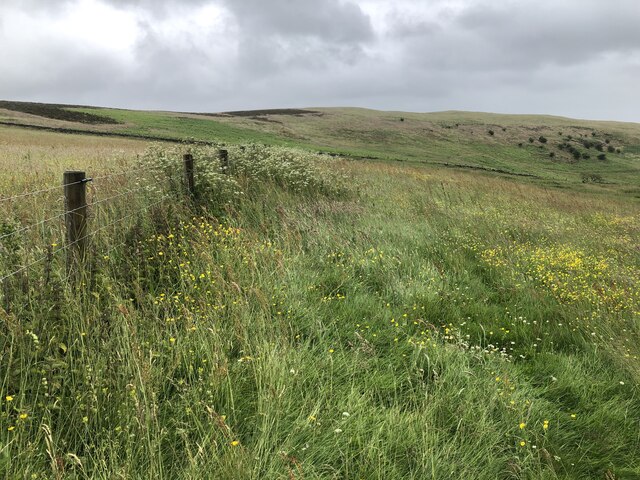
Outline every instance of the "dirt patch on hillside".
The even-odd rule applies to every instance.
[[[45,118],[79,123],[96,125],[107,124],[119,124],[117,120],[104,116],[71,110],[68,108],[82,108],[78,106],[68,105],[56,105],[40,103],[5,101],[0,101],[0,108],[8,110],[37,116]]]

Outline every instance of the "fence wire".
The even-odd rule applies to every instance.
[[[162,203],[172,195],[166,194],[159,200],[133,212],[110,222],[96,229],[90,233],[76,240],[49,252],[46,255],[35,260],[10,273],[0,277],[0,284],[1,284],[8,279],[25,271],[41,263],[50,258],[52,258],[59,253],[67,250],[75,245],[95,236],[106,229],[115,225],[127,219],[138,215]],[[127,191],[116,196],[105,199],[101,202],[105,202],[113,198],[117,198],[131,192],[132,191]],[[58,217],[53,217],[47,221],[66,215],[66,212]]]
[[[49,192],[60,189],[64,189],[66,187],[76,185],[90,181],[90,179],[85,179],[80,181],[70,183],[44,189],[25,193],[16,195],[10,197],[0,198],[0,203],[16,200],[16,199],[39,195],[40,194]]]

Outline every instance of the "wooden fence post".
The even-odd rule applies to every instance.
[[[65,220],[66,230],[67,260],[67,269],[69,274],[80,265],[84,260],[86,250],[87,238],[87,216],[86,185],[87,179],[84,171],[65,171],[63,175]]]
[[[184,154],[184,163],[185,183],[188,194],[192,197],[195,195],[194,166],[194,160],[192,154]]]
[[[224,149],[220,149],[222,150],[219,150],[219,157],[221,169],[224,173],[229,173],[229,165],[228,150]]]

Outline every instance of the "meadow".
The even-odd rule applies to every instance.
[[[61,208],[61,190],[0,203],[0,277],[43,256],[44,261],[2,283],[0,318],[0,472],[5,478],[436,479],[640,479],[640,267],[637,134],[631,127],[584,126],[575,120],[559,128],[553,120],[524,118],[513,124],[458,114],[441,114],[442,139],[429,136],[428,148],[403,131],[412,114],[391,114],[386,134],[363,139],[365,122],[310,127],[332,115],[278,116],[281,126],[243,116],[219,118],[221,129],[200,134],[226,143],[231,171],[221,172],[215,159],[219,148],[0,128],[1,198],[58,185],[64,168],[84,168],[95,180],[88,190],[92,204],[90,258],[79,280],[66,274],[61,222],[44,222]],[[606,161],[553,161],[536,145],[517,146],[532,134],[564,140],[575,126],[625,147]],[[196,160],[196,198],[186,196],[181,185],[181,157],[189,151]],[[247,122],[266,124],[252,146]],[[583,182],[584,172],[601,174],[608,183]],[[338,156],[318,155],[318,150],[344,153]],[[282,133],[283,123],[298,136]]]

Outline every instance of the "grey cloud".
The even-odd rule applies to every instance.
[[[172,15],[177,15],[184,11],[187,11],[195,6],[200,6],[208,3],[212,3],[212,0],[101,0],[103,3],[108,4],[120,9],[144,11],[154,17],[165,18]]]
[[[422,111],[452,109],[551,114],[640,120],[640,97],[635,85],[640,71],[640,36],[635,32],[640,16],[635,0],[617,0],[614,4],[597,0],[522,0],[507,2],[480,0],[402,0],[388,1],[374,0],[100,0],[138,19],[137,39],[123,58],[120,51],[84,46],[81,38],[52,39],[33,45],[2,33],[11,30],[11,12],[41,13],[57,23],[79,0],[25,0],[0,4],[0,58],[0,90],[6,98],[176,110],[213,111],[271,107],[331,106],[346,105],[388,109]],[[208,5],[222,7],[223,25],[186,29],[179,19]],[[375,25],[369,15],[379,20]]]
[[[311,0],[274,0],[267,2],[260,0],[221,0],[232,14],[237,25],[238,39],[238,68],[257,80],[266,79],[282,71],[303,70],[320,71],[358,63],[365,55],[363,46],[374,40],[375,34],[369,18],[357,4],[351,1],[327,0],[321,3]]]
[[[41,101],[50,101],[54,100],[66,103],[82,103],[89,100],[102,92],[108,92],[118,85],[120,78],[113,73],[122,71],[122,65],[118,60],[107,55],[77,52],[70,55],[70,46],[64,43],[56,42],[51,42],[47,49],[46,56],[34,60],[38,67],[33,69],[31,65],[23,65],[19,68],[6,69],[0,76],[0,92],[10,92],[10,98]]]
[[[10,9],[18,11],[22,11],[34,16],[43,15],[58,17],[66,13],[67,8],[78,2],[78,0],[58,0],[54,1],[42,0],[16,0],[18,1],[0,5],[0,16],[2,16],[3,9]]]
[[[313,0],[271,0],[267,2],[260,0],[222,0],[227,8],[234,13],[241,28],[245,30],[247,34],[264,35],[275,35],[285,37],[315,37],[328,42],[359,43],[369,41],[375,36],[369,18],[356,3],[336,0],[327,0],[320,2]]]
[[[454,25],[458,29],[473,33],[484,45],[509,62],[522,58],[531,63],[575,64],[591,59],[608,52],[622,52],[640,49],[640,37],[637,33],[637,26],[640,21],[640,11],[636,1],[621,0],[613,3],[590,0],[577,3],[542,1],[524,8],[511,3],[498,4],[482,2],[470,8],[461,14]]]

